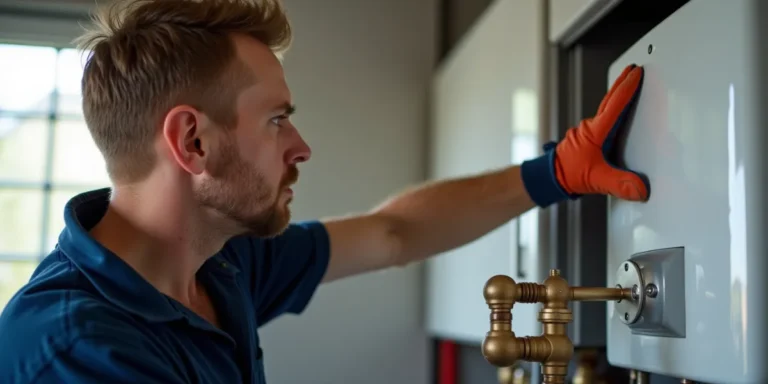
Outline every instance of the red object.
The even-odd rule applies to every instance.
[[[458,384],[458,346],[455,342],[449,341],[440,341],[438,349],[438,377],[437,384]]]

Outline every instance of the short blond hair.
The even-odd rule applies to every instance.
[[[150,173],[156,161],[153,141],[164,116],[174,106],[184,104],[194,106],[223,126],[233,126],[237,123],[236,102],[239,92],[255,80],[243,62],[238,59],[232,35],[245,34],[261,41],[279,56],[289,48],[292,36],[291,28],[281,4],[276,0],[118,0],[93,15],[93,28],[76,41],[81,49],[89,53],[82,80],[84,117],[95,143],[105,158],[108,172],[114,183],[130,183],[140,181]]]

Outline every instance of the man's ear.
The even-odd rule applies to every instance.
[[[208,139],[210,127],[210,122],[204,114],[189,106],[176,106],[168,112],[164,120],[162,129],[165,142],[178,165],[191,174],[198,175],[204,172],[211,146]]]

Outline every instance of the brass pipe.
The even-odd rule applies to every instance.
[[[571,301],[618,301],[626,299],[628,300],[632,298],[632,288],[615,288],[593,287],[571,287]]]
[[[544,384],[564,384],[569,362],[573,358],[574,350],[573,345],[567,334],[567,326],[574,318],[568,306],[569,301],[580,300],[598,300],[602,301],[632,299],[631,290],[619,288],[592,288],[570,287],[565,279],[560,276],[559,270],[552,269],[548,278],[542,284],[532,283],[517,283],[510,276],[500,275],[490,277],[484,288],[484,297],[490,310],[490,329],[483,343],[482,352],[487,361],[497,367],[510,367],[520,360],[540,363]],[[528,337],[517,337],[512,330],[512,309],[515,303],[539,303],[543,304],[537,318],[543,327],[543,335]]]

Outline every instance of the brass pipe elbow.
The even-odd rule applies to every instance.
[[[486,337],[482,345],[482,352],[488,362],[497,367],[508,367],[514,365],[518,360],[522,360],[524,347],[523,346],[522,339],[515,337],[514,333],[510,331],[490,331]]]
[[[484,288],[484,297],[491,311],[490,319],[491,329],[487,334],[482,346],[482,353],[491,364],[498,367],[510,367],[522,356],[522,342],[512,331],[512,316],[511,311],[517,299],[518,293],[516,282],[510,277],[502,275],[497,275],[488,280]]]
[[[598,288],[570,287],[567,281],[561,277],[558,270],[553,269],[543,284],[529,283],[517,283],[509,276],[497,275],[490,278],[486,283],[484,289],[484,297],[491,311],[490,318],[490,329],[483,343],[482,352],[487,361],[496,367],[511,367],[519,360],[541,363],[541,367],[544,383],[564,383],[568,365],[574,354],[574,347],[567,334],[567,324],[572,321],[573,315],[568,306],[570,301],[600,301],[632,299],[633,295],[630,289],[620,288]],[[517,337],[512,330],[512,309],[516,303],[543,303],[542,308],[537,316],[543,327],[543,335],[530,337]]]

